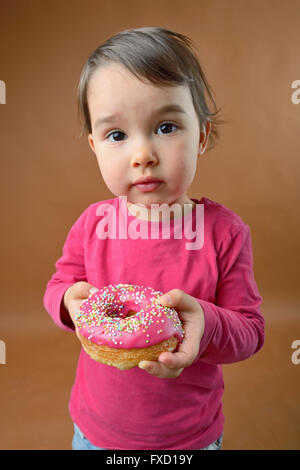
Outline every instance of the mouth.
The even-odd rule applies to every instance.
[[[141,192],[150,192],[156,190],[163,182],[156,177],[152,176],[148,175],[150,176],[142,177],[138,178],[133,185],[134,186]]]

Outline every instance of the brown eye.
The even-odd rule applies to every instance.
[[[120,141],[124,140],[123,139],[123,135],[124,137],[125,135],[123,132],[119,131],[114,131],[110,133],[107,137],[107,139],[113,142]],[[113,140],[110,139],[111,136],[113,136]]]
[[[175,124],[171,123],[164,123],[160,125],[159,129],[161,129],[163,134],[167,134],[172,133],[172,127],[178,128],[177,127]]]

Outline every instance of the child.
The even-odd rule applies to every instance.
[[[44,305],[56,324],[66,330],[75,331],[74,321],[78,307],[90,293],[106,285],[122,283],[149,286],[164,293],[160,300],[161,304],[175,307],[183,322],[185,337],[177,352],[163,352],[157,361],[141,361],[138,367],[124,371],[96,362],[81,350],[69,407],[75,430],[72,449],[166,449],[220,449],[223,432],[222,396],[224,389],[221,364],[244,360],[258,351],[264,343],[264,320],[260,312],[261,298],[253,274],[253,260],[250,229],[236,213],[204,196],[200,199],[187,197],[187,192],[195,176],[198,158],[218,137],[216,112],[208,108],[206,93],[215,106],[210,88],[188,37],[165,29],[147,27],[124,31],[110,38],[90,56],[83,69],[78,88],[78,101],[89,143],[96,156],[103,179],[115,198],[91,204],[80,216],[70,230],[54,274],[48,283],[44,296]],[[181,237],[175,236],[180,225],[197,225],[197,231],[203,231],[203,243],[196,246],[187,245],[186,231]],[[159,237],[139,236],[140,227],[159,230]],[[122,222],[129,231],[121,236],[115,227]],[[115,220],[105,218],[107,207],[111,207],[116,215]]]

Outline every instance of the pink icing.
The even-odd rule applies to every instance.
[[[157,299],[164,293],[148,287],[126,284],[118,284],[104,287],[84,300],[77,312],[76,321],[80,334],[94,343],[100,345],[106,345],[115,348],[127,349],[148,347],[161,342],[175,335],[181,343],[184,335],[181,322],[175,309],[162,306]],[[138,312],[131,316],[126,316],[131,311]]]

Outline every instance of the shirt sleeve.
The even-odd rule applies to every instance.
[[[217,259],[219,270],[219,277],[216,292],[216,302],[214,303],[196,298],[204,311],[205,327],[198,354],[195,361],[200,360],[213,364],[232,363],[246,359],[258,351],[264,345],[264,319],[260,311],[260,305],[262,301],[253,275],[253,258],[251,238],[249,226],[247,224],[231,238],[223,241],[219,250]]]
[[[43,299],[43,304],[46,310],[51,316],[55,323],[64,330],[71,331],[75,330],[73,323],[64,305],[63,300],[64,294],[70,286],[79,281],[86,281],[86,275],[84,259],[83,232],[84,234],[84,223],[86,210],[79,218],[72,227],[64,243],[62,256],[58,259],[55,265],[56,271],[47,284]]]

